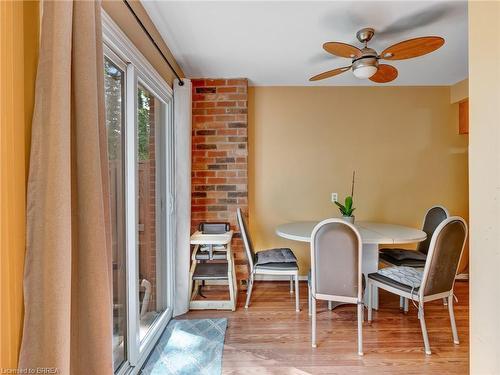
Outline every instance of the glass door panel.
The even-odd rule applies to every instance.
[[[172,315],[172,284],[171,275],[173,243],[169,242],[172,238],[174,208],[173,191],[174,176],[173,161],[173,135],[172,94],[167,85],[153,70],[138,64],[141,60],[133,50],[116,50],[115,46],[123,42],[109,26],[104,31],[105,40],[104,83],[110,195],[109,199],[112,232],[113,330],[113,362],[115,373],[122,375],[140,367],[149,354]]]
[[[138,221],[137,230],[138,252],[138,263],[139,273],[138,277],[139,293],[138,297],[139,305],[139,335],[141,342],[165,307],[162,295],[161,281],[164,277],[162,263],[164,253],[161,232],[162,215],[161,208],[161,158],[158,149],[160,136],[158,128],[162,103],[145,87],[138,85],[137,94],[137,132],[136,136],[137,152],[137,162],[136,167],[137,183]]]
[[[112,229],[112,268],[113,290],[113,359],[115,371],[126,359],[127,316],[126,269],[125,222],[124,163],[124,71],[106,57],[104,67],[104,76],[106,119],[108,150],[111,225]]]

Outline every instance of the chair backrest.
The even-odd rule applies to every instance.
[[[253,246],[245,219],[240,208],[237,208],[237,214],[238,224],[241,234],[245,249],[245,251],[248,261],[249,267],[249,271],[253,273],[254,266],[255,254]]]
[[[423,226],[422,230],[427,234],[427,239],[419,243],[416,250],[427,255],[430,243],[434,232],[440,223],[449,217],[448,211],[445,207],[441,206],[432,206],[427,212],[424,218]]]
[[[463,218],[456,216],[452,216],[443,221],[436,229],[432,237],[424,270],[423,277],[420,289],[421,297],[441,293],[448,292],[452,290],[467,236],[467,225]]]
[[[360,235],[358,231],[354,226],[339,219],[327,219],[317,224],[313,231],[311,237],[311,260],[312,278],[311,282],[313,295],[321,294],[335,297],[346,297],[361,300],[362,294],[362,272],[361,268],[362,256],[362,243]]]

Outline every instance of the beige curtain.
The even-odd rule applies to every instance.
[[[176,237],[175,272],[174,309],[173,315],[176,316],[186,313],[189,309],[189,299],[190,295],[189,286],[190,253],[185,250],[190,248],[191,223],[191,168],[192,112],[192,85],[190,80],[183,78],[184,85],[180,86],[178,80],[174,80],[174,131],[175,153],[175,169],[176,173],[175,184]]]
[[[19,368],[57,368],[58,374],[84,375],[105,375],[113,373],[112,356],[111,259],[109,207],[107,176],[107,163],[103,82],[103,64],[100,1],[50,1],[44,0],[43,5],[42,36],[36,86],[36,94],[28,188],[27,245],[25,272],[25,318]]]

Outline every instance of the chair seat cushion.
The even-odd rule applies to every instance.
[[[376,273],[372,273],[368,275],[368,278],[382,283],[400,290],[406,292],[411,293],[413,289],[413,293],[417,293],[419,289],[419,287],[413,288],[413,287],[396,281],[377,272]]]
[[[260,251],[256,253],[256,258],[255,265],[261,265],[273,263],[296,263],[297,259],[291,249],[287,248],[275,248],[277,249],[272,249]]]
[[[400,249],[381,249],[379,254],[379,258],[384,262],[398,266],[419,267],[424,267],[426,259],[426,254],[416,251],[412,250]]]
[[[422,281],[423,273],[423,269],[416,268],[404,266],[395,266],[383,268],[378,270],[378,273],[384,276],[406,285],[416,288],[420,286]]]
[[[394,248],[389,248],[387,249],[381,249],[380,252],[381,253],[388,255],[397,260],[421,260],[425,261],[427,257],[427,255],[421,252],[413,250]]]
[[[298,270],[298,266],[296,262],[286,262],[282,263],[268,263],[254,266],[256,270],[270,270],[283,271],[287,271]]]

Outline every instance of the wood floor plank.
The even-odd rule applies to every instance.
[[[399,311],[399,297],[380,291],[380,310],[374,312],[372,325],[365,322],[363,326],[364,356],[357,356],[356,306],[341,306],[329,312],[325,303],[318,303],[317,331],[318,335],[318,347],[312,349],[310,339],[310,321],[307,310],[307,283],[301,282],[300,289],[301,313],[296,313],[294,307],[294,295],[290,295],[288,282],[256,282],[249,310],[244,309],[245,292],[240,292],[236,312],[207,310],[190,312],[180,318],[228,317],[228,325],[223,356],[223,374],[275,374],[297,375],[312,374],[467,374],[469,370],[469,327],[468,282],[460,281],[455,284],[458,301],[454,306],[460,345],[453,345],[451,329],[447,308],[439,301],[425,304],[425,309],[430,343],[433,353],[430,357],[424,354],[421,332],[416,308],[411,304],[408,315]],[[204,287],[204,294],[209,298],[216,298],[224,293],[224,287],[218,286]]]

